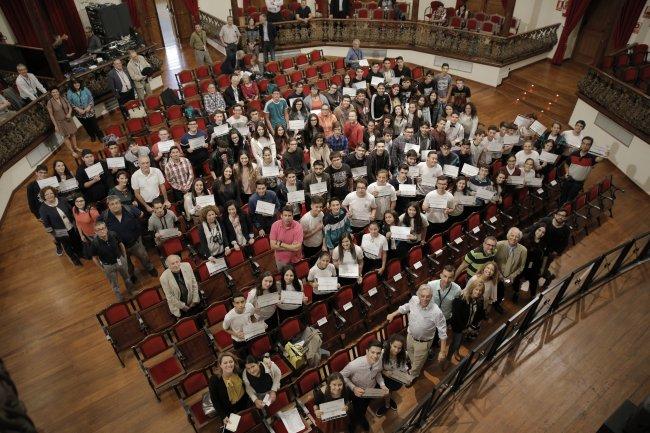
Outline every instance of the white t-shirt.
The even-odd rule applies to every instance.
[[[533,149],[530,154],[527,154],[523,151],[525,150],[521,150],[516,153],[515,158],[516,156],[516,165],[519,167],[523,167],[526,160],[529,159],[533,159],[534,163],[534,167],[539,167],[539,153]]]
[[[377,207],[376,200],[372,195],[367,193],[364,197],[359,197],[356,191],[353,191],[346,196],[342,204],[349,207],[349,212],[348,216],[350,219],[352,226],[359,227],[363,227],[371,221],[371,210]]]
[[[564,138],[567,144],[568,145],[574,148],[579,148],[584,137],[584,134],[582,130],[579,135],[575,135],[573,130],[568,130],[561,133]]]
[[[333,263],[329,263],[325,269],[320,269],[316,263],[310,270],[307,277],[307,281],[311,282],[316,281],[320,277],[336,277],[337,275],[336,269]]]
[[[149,175],[144,174],[141,169],[134,172],[131,178],[131,184],[133,189],[135,190],[139,189],[142,197],[147,203],[151,203],[156,198],[160,196],[160,185],[164,185],[165,181],[163,173],[158,168],[152,167],[150,169]]]
[[[231,330],[237,332],[242,332],[244,325],[252,323],[251,318],[254,312],[255,307],[250,303],[247,302],[245,306],[244,312],[240,314],[233,308],[225,315],[223,323],[223,330]],[[232,335],[232,340],[239,342],[245,341],[242,339],[240,339]]]
[[[378,196],[374,198],[377,206],[377,210],[375,216],[375,220],[383,220],[383,216],[385,212],[391,210],[391,203],[397,202],[397,197],[395,189],[391,184],[387,183],[383,186],[379,186],[377,182],[373,182],[368,186],[367,193],[372,195],[374,191],[378,191]]]
[[[354,264],[358,264],[358,263],[363,257],[363,252],[362,248],[357,245],[354,245],[356,257],[356,262],[349,251],[344,252],[342,260],[339,261],[339,247],[334,248],[332,252],[332,260],[341,263],[350,265]]]
[[[444,211],[444,209],[436,208],[432,207],[432,202],[433,204],[435,198],[440,197],[446,198],[448,203],[447,206],[450,206],[449,202],[453,200],[453,195],[449,191],[445,191],[443,195],[438,194],[437,190],[433,190],[426,195],[424,199],[424,203],[428,203],[429,207],[427,211],[427,218],[430,223],[442,223],[446,222],[449,217]]]
[[[312,216],[311,212],[307,212],[306,214],[301,217],[300,222],[304,233],[310,232],[316,228],[319,224],[322,226],[324,214],[321,211],[317,217]],[[322,229],[309,238],[305,237],[303,239],[303,244],[308,247],[312,248],[322,246],[324,234]]]
[[[388,243],[386,237],[380,233],[376,237],[372,237],[371,233],[367,233],[363,235],[361,244],[364,255],[366,258],[375,260],[380,258],[380,255],[377,255],[371,252],[376,250],[381,251],[388,251]]]
[[[419,176],[420,180],[418,184],[418,189],[421,194],[425,195],[429,192],[435,189],[435,184],[438,176],[442,176],[443,172],[442,167],[438,164],[432,167],[429,167],[426,162],[419,162],[418,165]],[[422,185],[422,181],[424,178],[426,183],[432,182],[432,185]]]

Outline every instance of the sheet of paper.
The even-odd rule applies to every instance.
[[[380,244],[378,243],[372,242],[365,240],[367,241],[362,241],[362,245],[361,246],[364,251],[370,255],[377,257],[381,256],[380,255]]]
[[[303,293],[299,291],[288,290],[284,290],[280,292],[280,300],[282,304],[293,305],[302,305],[303,301]]]
[[[503,137],[502,143],[505,145],[516,145],[519,141],[520,138],[519,135],[507,135]]]
[[[448,198],[445,196],[440,196],[439,194],[435,193],[425,200],[429,203],[430,208],[431,207],[437,209],[446,209],[448,205]]]
[[[358,178],[367,176],[367,168],[366,166],[362,166],[360,167],[356,167],[351,169],[352,175],[354,179],[358,179]]]
[[[207,261],[206,264],[207,269],[210,275],[213,275],[226,269],[227,269],[227,265],[224,258],[222,257],[220,258],[216,258],[215,262],[211,261]]]
[[[225,426],[225,429],[232,432],[236,432],[241,418],[241,416],[237,414],[233,413],[231,413],[228,417],[228,422]]]
[[[420,180],[420,184],[423,186],[436,187],[437,177],[422,176]]]
[[[593,142],[591,147],[588,153],[601,157],[607,157],[611,147],[609,144]]]
[[[300,119],[296,119],[298,120],[289,120],[289,126],[288,124],[289,130],[296,131],[302,130],[304,128],[305,124],[304,120]]]
[[[244,137],[246,137],[250,135],[250,128],[249,130],[248,126],[243,126],[241,127],[237,127],[236,130]]]
[[[327,182],[316,182],[318,183],[310,184],[309,186],[311,195],[312,194],[317,194],[326,193],[327,191]]]
[[[397,240],[409,240],[409,236],[411,231],[410,227],[396,226],[391,226],[390,231],[392,239]]]
[[[469,177],[477,176],[479,172],[479,168],[475,166],[465,163],[462,167],[461,173]]]
[[[494,198],[495,192],[487,189],[488,188],[481,188],[477,189],[475,197],[481,199],[488,201],[492,200]]]
[[[367,59],[362,59],[358,61],[358,66],[363,67],[369,67],[369,63]]]
[[[249,340],[254,337],[258,335],[263,334],[266,330],[267,326],[265,322],[255,322],[243,325],[243,329],[245,340]]]
[[[159,153],[165,153],[169,152],[172,147],[175,146],[175,142],[172,140],[168,140],[164,141],[158,142],[158,149]]]
[[[275,204],[259,200],[258,200],[255,211],[256,213],[268,216],[273,216],[275,213]]]
[[[507,179],[507,184],[512,185],[523,185],[524,183],[524,177],[522,176],[509,176]]]
[[[413,379],[413,376],[412,376],[408,373],[401,371],[393,370],[395,371],[385,372],[384,371],[384,375],[393,379],[403,384],[407,385],[411,383]]]
[[[443,174],[454,178],[458,177],[459,171],[459,167],[452,165],[448,164],[443,166]]]
[[[342,90],[342,94],[345,95],[351,96],[352,98],[356,97],[356,95],[357,89],[356,89],[352,87],[343,87]]]
[[[271,397],[269,393],[265,394],[264,399],[262,401],[265,406],[270,406],[271,404]]]
[[[51,186],[56,188],[60,185],[56,176],[52,176],[44,179],[37,180],[37,183],[40,189],[42,189],[46,187],[47,186]]]
[[[416,164],[415,166],[409,166],[408,170],[408,177],[414,178],[419,176],[419,168]]]
[[[281,420],[288,433],[298,433],[306,428],[304,423],[296,407],[285,411],[278,412],[277,415]]]
[[[382,197],[391,196],[393,192],[393,188],[389,185],[384,185],[386,186],[379,186],[377,187],[378,197]]]
[[[162,229],[157,232],[160,236],[161,239],[167,239],[175,237],[181,235],[180,231],[176,227],[172,228]]]
[[[215,200],[214,195],[207,195],[203,196],[196,196],[195,201],[196,199],[196,205],[203,207],[211,205],[215,205]]]
[[[343,398],[319,404],[319,408],[323,413],[321,419],[325,421],[341,417],[346,415],[345,408],[345,403]]]
[[[336,292],[338,289],[338,277],[321,277],[323,276],[317,278],[318,284],[318,292]]]
[[[401,196],[410,197],[415,197],[416,195],[416,185],[414,184],[399,184],[399,188],[400,194]]]
[[[409,143],[406,143],[404,149],[404,154],[405,154],[410,150],[415,150],[419,155],[420,151],[420,147],[422,146],[418,145]]]
[[[91,179],[96,176],[100,175],[104,172],[102,164],[98,162],[89,167],[85,168],[85,171],[89,179]]]
[[[454,198],[458,201],[458,204],[466,206],[472,206],[476,205],[476,199],[474,196],[466,195],[461,195]]]
[[[541,136],[545,132],[547,128],[542,124],[539,121],[535,120],[531,125],[529,128],[530,129],[537,134]]]
[[[125,168],[125,161],[124,157],[111,157],[106,159],[108,169],[116,168],[118,169]]]
[[[529,122],[529,120],[525,117],[521,115],[517,115],[514,121],[515,124],[520,127],[523,126],[527,125]]]
[[[312,109],[311,111],[310,109],[310,114],[316,114],[318,117],[321,113],[321,110],[319,109]]]
[[[294,191],[288,192],[287,197],[287,202],[290,203],[300,203],[305,202],[305,191],[303,190],[298,190]]]
[[[353,83],[353,87],[357,90],[365,90],[367,86],[367,83],[364,81],[360,81],[362,82]]]
[[[384,396],[384,392],[382,389],[378,388],[366,388],[362,397],[363,398],[377,398],[382,397]]]
[[[323,317],[316,321],[318,327],[321,327],[327,323],[328,323],[328,321],[327,317]]]
[[[65,192],[77,189],[79,188],[79,184],[76,178],[71,178],[60,182],[58,186],[58,188],[60,192]]]
[[[275,164],[267,166],[268,165],[262,165],[262,173],[263,177],[276,177],[279,175],[280,169],[278,165]]]
[[[377,77],[375,76],[371,78],[371,84],[373,87],[377,87],[378,84],[384,82],[384,78],[382,77]]]
[[[558,155],[553,153],[548,152],[543,150],[540,155],[538,159],[542,162],[552,163],[551,164],[555,163],[558,157]]]
[[[214,137],[218,137],[222,136],[227,135],[231,127],[227,124],[222,124],[214,128],[212,136]]]
[[[205,137],[201,136],[202,137],[196,137],[188,140],[188,145],[191,150],[199,148],[206,147]]]
[[[359,276],[359,269],[357,264],[345,264],[345,263],[339,265],[339,275],[340,277],[349,278],[358,278]]]
[[[495,152],[501,152],[503,147],[502,143],[497,140],[494,140],[488,144],[487,149],[488,151]]]
[[[526,182],[528,186],[533,187],[540,187],[542,186],[543,178],[539,177],[534,178],[530,179]]]
[[[258,296],[256,296],[256,304],[258,308],[263,308],[269,306],[279,304],[280,300],[279,294],[276,292],[272,292],[274,293],[269,293]]]
[[[401,78],[403,77],[392,77],[389,81],[388,85],[391,86],[395,84],[400,84],[401,82]]]

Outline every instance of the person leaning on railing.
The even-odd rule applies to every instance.
[[[16,67],[18,74],[15,83],[20,96],[25,104],[28,104],[47,92],[45,88],[34,74],[28,72],[27,67],[23,64],[18,64]]]

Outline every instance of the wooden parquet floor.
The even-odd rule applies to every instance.
[[[0,282],[0,357],[4,360],[33,419],[42,432],[92,432],[115,433],[129,432],[175,433],[192,431],[176,397],[171,393],[165,393],[160,404],[156,401],[133,357],[126,353],[126,368],[121,368],[95,319],[95,314],[115,300],[100,271],[90,262],[77,269],[64,257],[57,257],[49,236],[28,211],[24,185],[15,192],[0,229]],[[575,99],[576,83],[585,69],[568,61],[560,69],[541,61],[515,72],[503,86],[496,89],[470,82],[481,121],[486,124],[515,119],[516,113],[533,111],[544,102],[542,95],[515,103],[514,87],[521,91],[531,84],[544,91],[545,97],[556,91],[562,108],[550,113],[566,123]],[[615,183],[626,190],[616,203],[615,216],[565,254],[562,269],[566,272],[632,236],[650,228],[647,217],[650,212],[647,196],[608,162],[594,169],[590,182],[594,182],[608,173],[614,173]],[[422,379],[411,388],[399,394],[400,411],[379,420],[368,414],[374,432],[393,431],[415,404],[443,373],[435,366],[430,366]],[[164,85],[176,87],[173,74],[182,68],[194,67],[190,50],[168,47],[160,53],[165,58]],[[619,345],[615,339],[609,347],[610,355],[615,356],[631,350],[629,345]],[[156,284],[156,280],[140,272],[138,284],[141,288]],[[68,150],[60,150],[48,162],[60,157],[72,164]],[[562,369],[566,361],[550,358],[546,361]],[[584,420],[593,432],[598,420]],[[119,118],[113,113],[102,125]],[[618,369],[631,369],[633,365],[621,364]],[[647,297],[644,305],[637,303],[636,308],[647,308]],[[505,305],[509,311],[515,311],[515,306]],[[639,324],[629,323],[631,329]],[[162,267],[156,257],[153,261]]]

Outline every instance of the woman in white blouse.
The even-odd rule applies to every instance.
[[[347,265],[349,266],[358,265],[358,276],[356,279],[352,278],[339,277],[339,283],[342,285],[352,284],[355,282],[361,283],[363,272],[363,251],[360,246],[355,245],[353,236],[347,232],[341,239],[339,246],[332,251],[332,259],[339,275],[341,274],[341,265]]]
[[[275,159],[277,154],[276,151],[276,147],[273,138],[264,124],[258,124],[251,140],[251,146],[252,152],[258,164],[261,164],[263,153],[263,148],[270,148],[272,155],[273,159]]]
[[[276,287],[273,275],[271,272],[267,271],[262,274],[260,281],[256,286],[256,287],[248,292],[246,302],[251,304],[255,307],[254,314],[257,321],[264,321],[268,325],[270,329],[276,328],[278,324],[278,320],[276,314],[277,304],[274,304],[262,307],[258,306],[258,298],[271,293],[276,292]]]
[[[459,114],[459,123],[463,126],[464,132],[464,139],[473,140],[479,121],[476,108],[474,104],[470,102],[465,105],[464,111]]]

